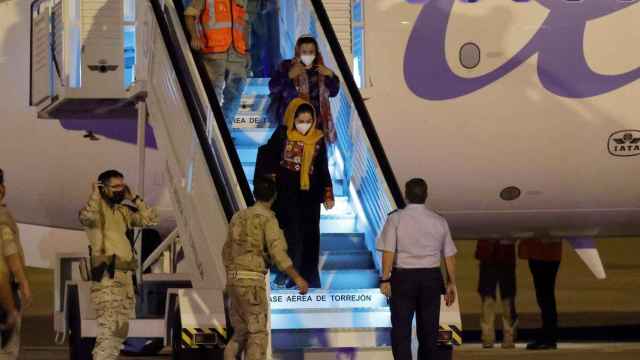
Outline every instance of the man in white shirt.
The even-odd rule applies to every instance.
[[[405,196],[408,204],[405,209],[395,211],[390,214],[377,243],[377,250],[383,252],[382,263],[382,276],[380,280],[380,291],[390,299],[392,327],[391,331],[392,349],[395,360],[411,360],[411,335],[413,318],[416,313],[417,333],[419,344],[418,359],[432,359],[436,348],[439,325],[440,297],[445,293],[445,301],[448,307],[455,301],[455,256],[457,250],[453,242],[447,222],[444,218],[427,208],[425,204],[428,194],[427,183],[422,179],[415,178],[406,183]],[[440,267],[443,257],[447,271],[447,285],[445,290]]]

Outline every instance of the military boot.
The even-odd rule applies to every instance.
[[[515,348],[515,344],[518,321],[518,317],[515,308],[515,298],[507,298],[502,300],[502,305],[503,309],[502,313],[503,331],[503,336],[502,349],[511,349]]]
[[[495,340],[495,299],[488,297],[482,297],[481,320],[481,336],[482,344],[483,348],[493,348]]]

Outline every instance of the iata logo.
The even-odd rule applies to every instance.
[[[614,156],[625,157],[640,155],[640,130],[624,130],[613,133],[610,137],[608,144],[609,153]]]

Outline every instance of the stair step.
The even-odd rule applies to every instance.
[[[242,162],[242,167],[246,177],[249,182],[253,182],[254,175],[255,171],[255,163],[248,163]]]
[[[378,287],[378,271],[371,269],[349,269],[347,270],[321,270],[320,274],[322,289],[332,291],[338,290],[361,289],[370,289]],[[275,279],[275,274],[271,273],[270,281],[273,282]],[[282,291],[280,290],[272,290],[275,291]]]
[[[389,348],[390,342],[390,320],[388,325],[383,327],[357,328],[346,327],[342,328],[327,328],[273,329],[272,334],[272,344],[274,351],[274,360],[295,359],[312,359],[316,360],[325,359],[352,359],[383,360],[393,359]],[[328,356],[322,356],[324,352],[333,352]],[[302,354],[290,352],[293,350],[302,351]],[[351,314],[345,314],[346,318],[351,318]],[[281,353],[284,357],[278,357]]]
[[[321,217],[320,228],[321,233],[353,233],[358,231],[357,220],[355,215],[349,217],[323,216]]]
[[[385,335],[386,343],[382,338],[382,329],[371,329],[367,331],[355,332],[350,328],[346,334],[342,328],[337,331],[312,331],[308,334],[297,334],[287,330],[272,332],[273,360],[324,360],[347,359],[388,360],[393,358],[388,331]],[[364,343],[365,339],[370,339],[371,343]]]
[[[364,234],[360,233],[321,233],[321,239],[320,250],[324,252],[331,251],[368,251],[365,241]]]
[[[388,308],[370,309],[346,308],[342,309],[300,310],[272,310],[271,316],[272,330],[297,329],[337,329],[374,328],[383,328],[390,327],[390,313]]]
[[[364,288],[374,288],[378,286],[378,271],[371,269],[369,270],[322,270],[320,274],[322,285],[324,289],[338,290]]]
[[[231,129],[231,135],[234,139],[236,147],[257,147],[267,142],[276,128],[251,128],[241,129],[235,128]]]
[[[328,251],[322,253],[320,262],[322,270],[358,270],[375,269],[375,266],[371,252],[367,250],[365,251],[350,251],[344,252]]]
[[[335,196],[334,200],[335,202],[334,208],[327,210],[323,207],[321,207],[321,215],[326,218],[332,217],[341,218],[355,218],[355,213],[351,205],[349,198],[345,196]]]
[[[269,88],[269,84],[270,78],[249,78],[247,81],[246,87],[243,93],[243,96],[250,95],[269,95],[270,91]]]
[[[245,163],[255,163],[257,157],[258,147],[256,146],[236,146],[236,149],[241,162],[244,164]]]

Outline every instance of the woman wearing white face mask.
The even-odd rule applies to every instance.
[[[283,61],[274,73],[269,83],[271,94],[271,115],[277,121],[283,118],[286,107],[292,100],[299,97],[311,103],[317,111],[318,117],[317,128],[322,129],[325,136],[325,142],[334,143],[336,139],[336,132],[331,112],[329,98],[337,96],[340,86],[340,81],[336,74],[326,67],[322,56],[318,50],[317,40],[310,36],[303,36],[297,40],[294,59]]]
[[[271,167],[270,172],[275,177],[278,193],[273,207],[288,244],[288,253],[300,275],[309,282],[309,288],[320,288],[319,264],[320,236],[320,204],[324,204],[326,210],[334,207],[334,198],[328,164],[323,132],[315,127],[316,119],[314,109],[310,103],[300,98],[296,98],[288,105],[285,116],[286,125],[278,127],[265,147],[266,158]],[[275,284],[280,287],[285,285],[286,277],[282,274],[278,274]],[[294,286],[293,282],[289,281],[288,287]]]

